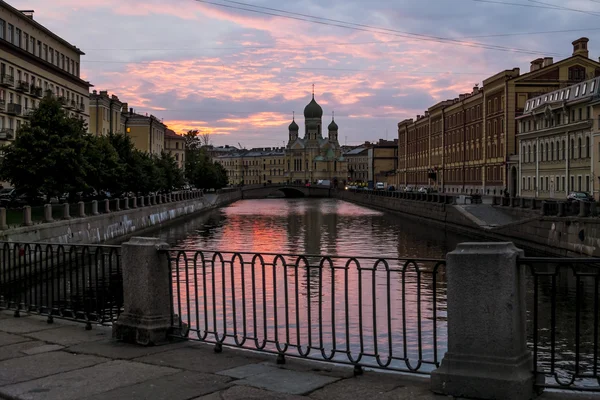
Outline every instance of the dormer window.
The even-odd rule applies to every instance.
[[[560,100],[563,100],[565,96],[565,92],[564,89],[561,93],[560,98]]]
[[[537,106],[539,106],[541,102],[541,98],[538,98],[537,102]]]
[[[576,86],[575,93],[574,97],[578,97],[579,96],[580,86],[578,86],[580,85]]]
[[[529,109],[530,103],[528,102],[527,101],[525,111],[528,111]]]
[[[585,95],[586,93],[587,87],[587,83],[585,83],[583,84],[582,93],[580,94]]]
[[[548,100],[548,96],[545,96],[544,101],[545,102],[549,101]]]
[[[569,89],[571,88],[567,89],[565,97],[565,100],[568,100],[570,96],[571,89]]]
[[[595,85],[596,81],[594,80],[593,80],[590,85],[590,94],[594,94],[593,93],[595,89]]]

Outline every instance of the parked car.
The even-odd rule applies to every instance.
[[[571,192],[567,197],[567,201],[571,202],[576,201],[593,202],[595,201],[593,197],[588,193],[584,192]]]
[[[413,192],[414,190],[414,188],[410,186],[407,186],[404,191],[407,192]]]
[[[390,185],[389,187],[388,185],[388,191],[395,191],[396,189],[394,185]]]

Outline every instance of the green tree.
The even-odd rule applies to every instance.
[[[225,170],[219,163],[213,163],[203,148],[195,151],[188,151],[186,162],[186,177],[189,183],[193,184],[196,188],[211,189],[218,189],[227,185],[228,181],[227,175]]]
[[[178,166],[178,164],[173,155],[165,152],[162,152],[160,157],[157,160],[158,166],[162,172],[163,178],[164,187],[160,189],[169,191],[173,189],[179,189],[184,186],[184,178],[182,170]]]
[[[185,144],[186,150],[191,151],[199,150],[201,148],[202,144],[201,139],[199,135],[199,131],[197,130],[190,130],[184,135],[183,136],[185,140]]]
[[[118,153],[111,143],[110,137],[104,136],[90,136],[87,150],[85,156],[89,165],[89,171],[87,175],[87,185],[97,191],[106,190],[115,196],[120,196],[124,190],[122,179],[126,173],[126,169],[124,164],[122,164]]]
[[[38,108],[34,111],[29,120],[17,130],[15,140],[11,144],[3,146],[0,150],[5,154],[0,166],[0,178],[10,182],[13,186],[33,195],[40,191],[48,195],[56,195],[66,192],[71,193],[84,190],[88,187],[87,180],[92,171],[86,157],[89,141],[84,121],[79,119],[68,116],[56,99],[46,96],[41,100]]]

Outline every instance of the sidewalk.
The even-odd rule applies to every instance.
[[[433,395],[428,389],[428,380],[397,374],[366,371],[362,376],[354,377],[351,368],[288,358],[286,365],[276,366],[274,357],[226,348],[219,354],[214,353],[212,346],[194,342],[183,342],[157,347],[141,347],[112,341],[110,327],[97,327],[85,332],[83,324],[55,320],[54,324],[47,324],[44,318],[32,316],[13,318],[12,312],[0,311],[0,398],[54,400],[86,399],[135,400],[141,399],[174,400],[200,399],[219,400],[254,399],[258,400],[295,399],[336,400],[340,399],[397,400],[440,400],[452,397]],[[598,395],[580,395],[560,393],[545,393],[540,400],[597,399]]]

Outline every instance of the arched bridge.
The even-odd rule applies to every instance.
[[[255,199],[271,197],[282,197],[282,195],[287,198],[310,197],[315,197],[319,198],[328,197],[332,197],[332,188],[321,186],[311,186],[284,184],[280,185],[274,184],[266,185],[243,186],[241,189],[243,199]]]

